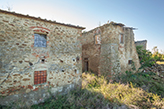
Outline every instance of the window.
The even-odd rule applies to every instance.
[[[95,35],[95,44],[101,44],[101,38],[100,40],[101,35],[99,34],[100,35]]]
[[[47,79],[47,71],[46,70],[44,71],[35,71],[34,74],[34,85],[45,83],[46,83]]]
[[[132,64],[132,60],[128,60],[128,63],[129,65]]]
[[[120,34],[120,43],[124,44],[122,43],[124,43],[123,38],[123,34]]]
[[[39,34],[35,33],[34,36],[34,47],[46,47],[47,45],[47,39],[45,34]]]

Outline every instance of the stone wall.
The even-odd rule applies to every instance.
[[[94,73],[98,74],[99,69],[99,65],[100,57],[99,58],[100,52],[100,46],[101,48],[100,44],[95,44],[94,35],[95,37],[95,32],[91,32],[87,33],[83,33],[83,37],[81,37],[82,49],[82,61],[83,59],[82,65],[83,71],[86,71],[86,66],[87,68],[86,62],[88,62],[88,71],[94,72]]]
[[[135,44],[137,46],[143,46],[143,49],[146,50],[147,46],[147,40],[143,40],[141,41],[136,41]]]
[[[16,102],[18,100],[23,99],[27,99],[26,102],[28,104],[36,104],[50,96],[48,90],[54,95],[58,92],[59,93],[65,93],[70,90],[78,86],[81,87],[82,62],[81,57],[82,59],[82,47],[79,39],[81,34],[82,27],[71,26],[54,22],[28,16],[18,14],[10,12],[0,11],[0,72],[0,96],[7,96],[0,99],[0,104],[8,104],[12,102],[12,101]],[[34,33],[46,34],[46,47],[34,47]],[[47,73],[46,82],[42,84],[34,84],[34,71],[46,71]]]
[[[133,61],[136,69],[138,69],[140,66],[138,56],[136,49],[135,43],[134,40],[134,34],[132,28],[129,28],[123,27],[123,31],[122,32],[124,35],[124,42],[122,45],[120,42],[119,47],[120,57],[121,71],[123,72],[131,70],[132,67],[134,66],[132,65],[133,63],[129,63],[130,59],[131,60]]]
[[[111,78],[116,76],[128,70],[131,70],[133,66],[132,63],[129,63],[129,60],[133,61],[136,68],[137,69],[139,68],[140,64],[139,65],[138,55],[136,51],[135,45],[134,42],[134,36],[133,32],[131,28],[125,28],[123,24],[111,22],[111,23],[98,27],[88,32],[82,34],[82,46],[85,46],[85,49],[82,49],[83,55],[84,57],[87,53],[87,56],[91,58],[94,56],[96,56],[93,62],[90,61],[89,64],[90,65],[95,63],[98,64],[95,68],[94,66],[94,73],[101,75],[103,75],[108,78],[108,77]],[[100,31],[101,35],[100,36],[101,42],[99,45],[95,44],[95,33],[96,31]],[[122,35],[122,39],[120,38]],[[93,54],[95,55],[90,55]],[[99,60],[98,62],[96,61]],[[98,48],[99,46],[99,50]]]

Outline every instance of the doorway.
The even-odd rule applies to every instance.
[[[84,58],[84,71],[87,72],[89,71],[89,63],[88,58]]]

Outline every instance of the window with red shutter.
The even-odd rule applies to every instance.
[[[34,74],[34,85],[45,83],[46,83],[47,79],[47,71],[46,70],[44,71],[35,71]]]

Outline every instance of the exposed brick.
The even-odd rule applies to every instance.
[[[1,94],[5,94],[5,90],[4,92],[1,92]]]
[[[36,88],[32,91],[37,91],[39,89],[37,88]]]
[[[33,89],[33,86],[29,85],[28,86],[29,89]]]
[[[28,81],[32,79],[29,78],[24,78],[23,81]]]

